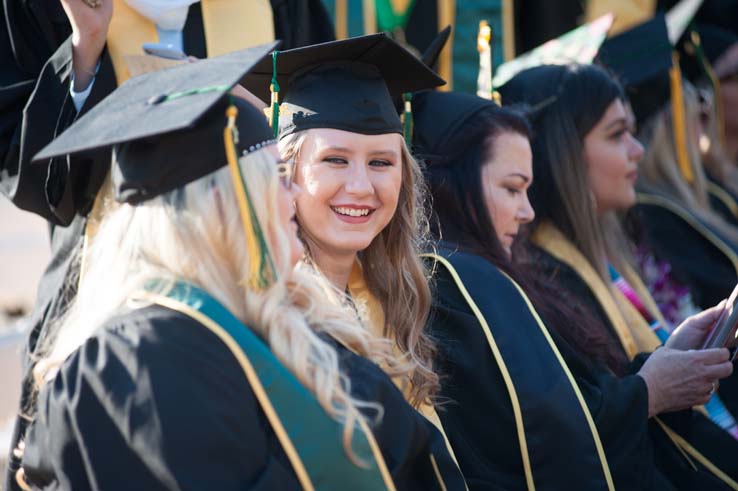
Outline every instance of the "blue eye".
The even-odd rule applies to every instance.
[[[327,162],[335,164],[346,164],[349,162],[345,159],[340,157],[327,157],[322,160],[325,162]]]
[[[384,160],[373,160],[368,164],[371,166],[380,167],[393,166],[392,162]]]

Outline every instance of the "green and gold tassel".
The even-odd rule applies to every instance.
[[[235,105],[231,104],[226,110],[227,124],[224,130],[224,143],[227,160],[230,171],[239,208],[250,265],[249,272],[244,285],[255,290],[260,290],[269,286],[276,277],[276,271],[256,213],[253,206],[249,191],[240,169],[235,145],[238,140],[237,129],[235,123],[238,111]]]
[[[699,61],[703,71],[710,81],[713,89],[714,99],[713,103],[715,107],[718,130],[718,136],[722,145],[726,144],[725,120],[721,98],[722,89],[721,84],[712,67],[707,57],[701,44],[701,39],[698,32],[694,30],[691,33],[691,41],[695,51],[695,55]]]
[[[271,101],[271,111],[270,124],[273,130],[273,136],[277,139],[279,130],[279,93],[280,89],[277,78],[277,57],[280,52],[276,50],[272,53],[273,63],[273,74],[270,85]]]
[[[412,144],[414,125],[412,110],[412,93],[408,92],[403,94],[404,109],[402,117],[403,127],[403,134],[407,145],[409,148]]]

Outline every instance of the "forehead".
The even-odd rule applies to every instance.
[[[303,151],[307,151],[312,153],[330,149],[342,149],[351,152],[363,153],[384,152],[390,152],[399,156],[401,152],[402,138],[400,134],[395,133],[391,133],[376,135],[368,135],[336,129],[319,128],[307,130],[305,141],[303,145]]]
[[[532,152],[529,140],[524,136],[514,132],[507,131],[501,133],[494,138],[490,143],[493,147],[491,157],[485,163],[487,170],[495,175],[502,176],[513,173],[518,173],[532,179]]]
[[[598,123],[600,125],[606,125],[618,119],[626,118],[627,120],[629,114],[626,107],[620,99],[616,98],[607,108],[603,114],[603,115]]]

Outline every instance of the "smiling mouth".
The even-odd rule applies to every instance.
[[[340,215],[352,217],[364,217],[369,215],[374,212],[374,209],[364,208],[359,209],[355,208],[341,207],[330,207],[334,212]]]

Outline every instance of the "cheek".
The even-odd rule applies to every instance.
[[[589,178],[595,192],[612,187],[616,180],[620,179],[625,177],[628,171],[628,161],[627,152],[624,145],[606,144],[602,144],[593,149],[594,151],[590,153],[591,158],[586,159],[591,163],[588,167]]]
[[[300,215],[308,218],[301,223],[311,224],[319,213],[324,212],[328,209],[330,199],[335,194],[335,190],[340,188],[340,183],[331,169],[322,169],[318,166],[306,166],[298,171],[296,182],[302,190],[296,200],[297,207]]]
[[[629,162],[625,145],[606,144],[600,146],[593,159],[588,159],[592,164],[588,166],[590,188],[601,211],[626,208],[630,206],[634,196],[634,184],[627,175],[635,168]]]
[[[514,198],[510,196],[506,189],[499,187],[493,187],[487,195],[487,206],[495,229],[499,235],[504,233],[510,229],[515,220],[516,203]]]
[[[385,212],[393,215],[397,207],[402,185],[402,175],[401,168],[397,167],[387,171],[377,174],[373,180],[373,184],[374,190]]]

